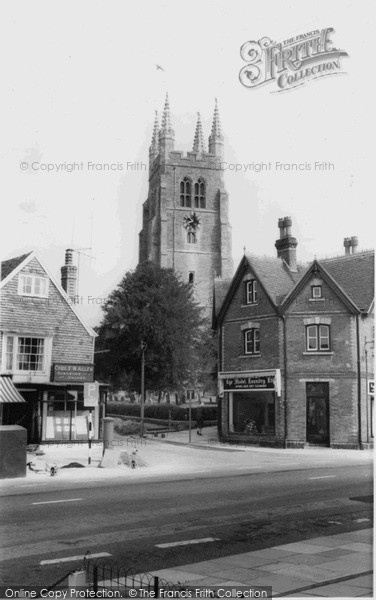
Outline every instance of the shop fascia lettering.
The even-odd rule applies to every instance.
[[[280,396],[281,382],[280,368],[272,371],[250,372],[239,373],[234,372],[230,373],[219,373],[219,394],[221,395],[225,392],[229,391],[246,390],[254,391],[255,390],[273,390]]]

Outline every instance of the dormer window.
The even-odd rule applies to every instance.
[[[245,287],[245,296],[246,304],[256,304],[257,302],[257,284],[256,280],[251,280],[246,282]]]
[[[19,279],[18,294],[20,295],[42,297],[48,297],[48,280],[46,277],[29,274],[20,274]]]
[[[321,299],[322,297],[322,286],[320,285],[312,285],[311,288],[311,298],[315,300],[317,299]]]

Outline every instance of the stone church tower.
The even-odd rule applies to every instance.
[[[223,141],[217,103],[215,107],[211,134],[209,138],[209,151],[206,152],[200,115],[198,116],[192,151],[185,154],[174,149],[174,130],[172,129],[168,96],[166,96],[161,128],[156,114],[151,145],[149,149],[149,188],[148,197],[143,206],[143,220],[142,229],[139,235],[139,262],[152,261],[162,267],[173,268],[183,281],[191,283],[194,287],[196,300],[211,313],[214,276],[226,278],[232,277],[233,271],[231,240],[231,228],[228,217],[228,196],[224,186],[223,175],[220,164],[223,159]]]

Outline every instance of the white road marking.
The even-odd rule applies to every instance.
[[[333,475],[327,475],[325,476],[320,476],[307,478],[311,480],[319,479],[328,478],[333,478],[337,476]]]
[[[259,469],[263,467],[259,466],[239,466],[234,468],[237,470],[252,469]]]
[[[332,524],[341,525],[341,522],[335,521],[328,521],[328,523]]]
[[[360,523],[364,522],[368,522],[371,520],[367,518],[358,518],[360,519],[356,519],[355,522]]]
[[[189,540],[174,542],[169,543],[157,544],[156,547],[161,548],[165,548],[178,546],[194,544],[205,543],[217,541],[220,539],[218,538],[212,538],[208,537],[210,538],[203,538],[199,539]]]
[[[33,505],[47,504],[56,503],[70,502],[79,501],[83,500],[83,498],[75,498],[71,499],[58,500],[50,501],[43,501],[30,503]]]
[[[84,559],[86,555],[80,555],[76,556],[64,557],[55,559],[40,561],[40,565],[54,564],[64,562],[79,561]],[[111,556],[111,554],[105,552],[101,553],[90,554],[90,558],[97,558]]]

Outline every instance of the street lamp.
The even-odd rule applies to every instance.
[[[140,437],[143,438],[144,432],[144,415],[145,393],[145,353],[147,346],[146,341],[145,343],[143,339],[141,342],[141,398],[140,431]]]

